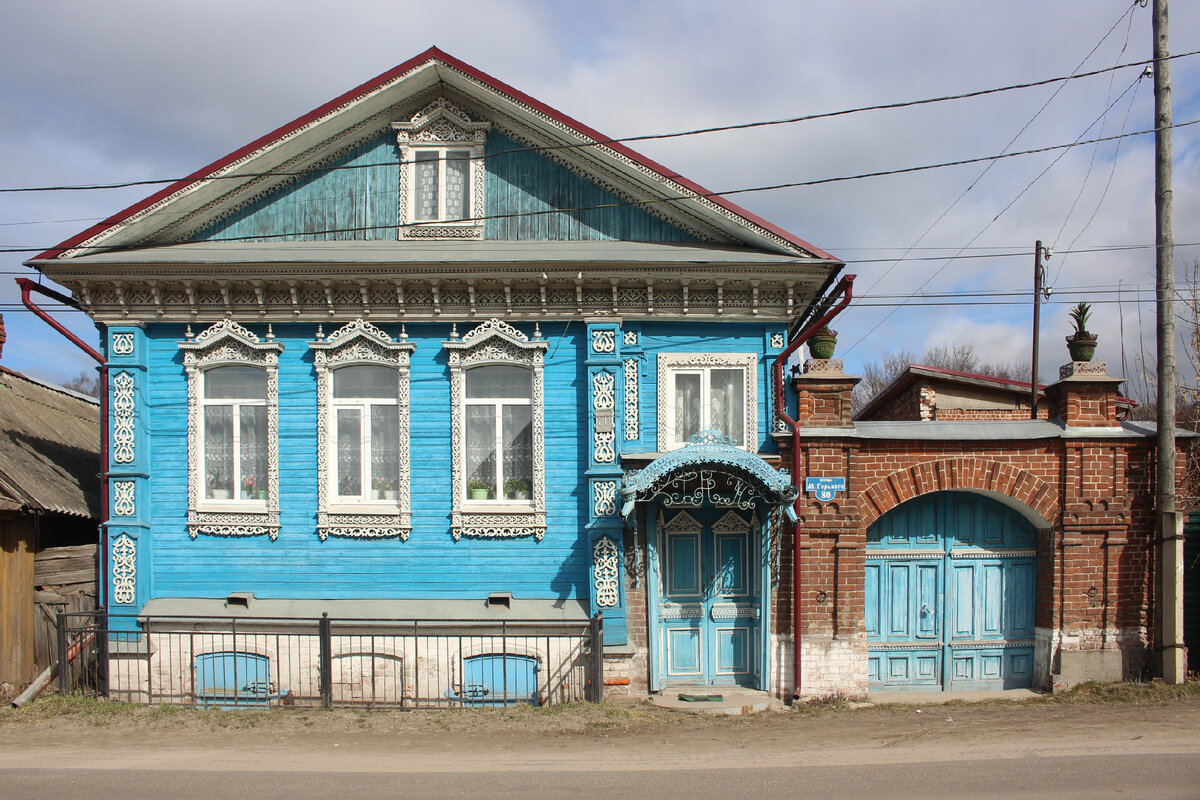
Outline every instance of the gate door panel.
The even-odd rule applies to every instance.
[[[664,682],[753,685],[757,677],[759,624],[757,540],[754,524],[732,511],[698,510],[679,513],[660,526],[661,584],[658,612],[662,673]]]
[[[1028,687],[1032,685],[1035,557],[1033,527],[1013,511],[988,498],[967,493],[944,492],[911,501],[883,516],[869,530],[865,576],[866,627],[869,645],[869,681],[875,689],[971,689]]]

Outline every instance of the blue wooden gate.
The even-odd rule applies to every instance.
[[[1031,524],[1014,511],[985,496],[959,492],[942,492],[911,501],[882,516],[868,531],[865,574],[865,618],[868,642],[870,686],[874,689],[970,689],[1025,688],[1032,686],[1035,589],[1035,530]]]
[[[678,513],[659,525],[660,582],[657,607],[658,675],[661,683],[716,684],[757,686],[760,669],[760,568],[757,525],[732,510],[700,510]]]

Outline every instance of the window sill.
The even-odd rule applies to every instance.
[[[461,508],[463,514],[479,513],[484,514],[510,513],[515,514],[532,514],[535,510],[532,502],[501,500],[475,501],[465,500]]]
[[[267,500],[218,500],[206,499],[197,505],[196,510],[203,512],[228,513],[259,513],[266,514],[268,510]]]

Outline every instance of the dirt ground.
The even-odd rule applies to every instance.
[[[171,769],[202,754],[205,761],[225,769],[361,769],[364,763],[378,769],[437,769],[448,763],[494,769],[519,754],[522,764],[586,756],[598,768],[607,761],[628,769],[649,768],[668,757],[687,758],[709,767],[732,757],[740,762],[877,763],[918,757],[961,761],[985,749],[998,758],[1057,753],[1200,752],[1200,684],[1182,687],[1112,685],[1065,696],[1017,702],[997,701],[969,704],[858,707],[842,702],[766,712],[752,717],[717,717],[657,709],[633,697],[598,705],[583,704],[544,709],[525,707],[414,712],[292,709],[228,711],[162,706],[131,706],[74,698],[47,697],[17,710],[0,710],[0,768],[50,766],[68,761],[82,765],[132,764],[145,769]]]

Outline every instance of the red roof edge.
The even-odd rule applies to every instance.
[[[987,381],[995,383],[1010,385],[1017,389],[1029,390],[1032,382],[986,375],[964,371],[960,371],[920,364],[913,364],[909,367],[915,367],[948,376]],[[1117,398],[1118,402],[1123,402],[1137,405],[1135,401],[1118,393]],[[1038,391],[1043,391],[1049,386],[1039,382]]]
[[[329,101],[310,112],[280,127],[164,188],[38,255],[31,260],[53,259],[193,183],[261,148],[340,106],[368,93],[425,62],[439,61],[478,80],[493,89],[531,107],[593,140],[606,141],[610,138],[433,46],[416,56]],[[721,196],[711,195],[709,200],[753,224],[765,229],[818,258],[841,262],[838,258],[754,214]],[[709,190],[627,147],[614,141],[606,145],[615,151],[698,194],[709,195]]]

